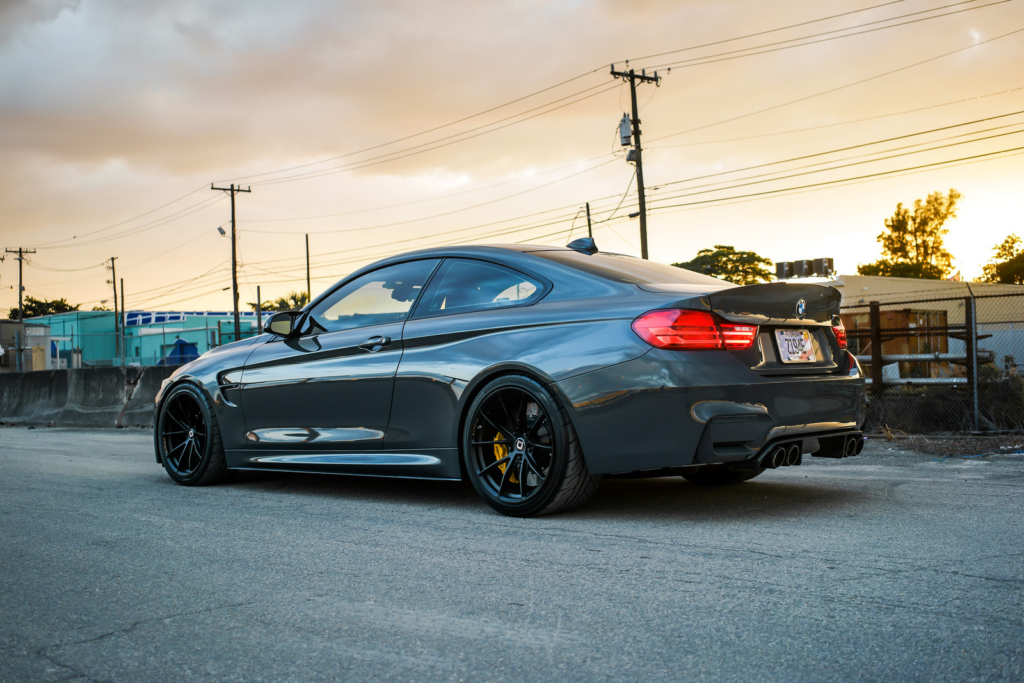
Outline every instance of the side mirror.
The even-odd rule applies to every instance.
[[[268,318],[264,331],[281,337],[289,337],[294,335],[296,331],[294,325],[301,311],[285,311],[276,313]]]

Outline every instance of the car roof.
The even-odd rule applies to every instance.
[[[570,251],[569,248],[545,245],[523,244],[483,244],[479,245],[457,245],[428,248],[409,251],[378,261],[378,263],[395,260],[405,260],[409,258],[430,257],[449,255],[471,256],[500,253],[504,252],[525,253],[540,251]]]

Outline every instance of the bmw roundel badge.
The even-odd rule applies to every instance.
[[[799,319],[803,319],[805,315],[806,311],[806,304],[805,300],[801,298],[797,301],[796,306],[796,314]]]

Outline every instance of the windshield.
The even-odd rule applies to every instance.
[[[569,250],[531,252],[531,256],[536,256],[552,261],[616,282],[640,285],[651,284],[719,285],[728,284],[721,280],[684,269],[620,254],[606,253],[585,254]]]

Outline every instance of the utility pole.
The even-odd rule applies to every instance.
[[[307,293],[307,303],[311,301],[310,268],[309,247],[309,243],[308,234],[305,235],[306,257]]]
[[[589,203],[590,202],[586,202],[586,207],[588,227],[588,237],[592,238],[592,228],[591,215]]]
[[[240,186],[237,187],[232,183],[229,188],[215,187],[211,182],[211,190],[229,192],[231,199],[231,257],[233,308],[235,331],[235,340],[240,339],[240,325],[239,302],[237,279],[236,232],[235,195],[240,192],[251,193],[251,188],[242,189]]]
[[[115,331],[115,358],[120,358],[120,325],[118,317],[118,294],[117,287],[116,266],[115,262],[118,257],[111,257],[109,269],[112,271],[112,278],[108,281],[112,286],[113,296]]]
[[[631,91],[632,119],[639,203],[641,257],[648,260],[648,249],[645,193],[642,166],[642,155],[640,121],[638,114],[636,87],[637,82],[649,82],[658,85],[660,81],[656,71],[653,76],[647,76],[643,69],[640,74],[636,74],[634,68],[627,71],[615,71],[615,64],[611,64],[611,75],[616,78],[620,78],[629,82]]]
[[[256,308],[257,320],[258,323],[257,328],[257,334],[261,334],[263,330],[262,321],[262,306],[260,286],[258,284],[257,289],[257,304]]]
[[[126,304],[124,295],[123,278],[119,280],[120,289],[122,314],[119,320],[121,327],[121,334],[120,338],[121,342],[121,354],[122,366],[124,363],[126,354],[126,331],[125,327],[126,323]]]
[[[36,253],[36,249],[28,249],[20,247],[15,250],[8,248],[5,249],[5,253],[17,254],[16,258],[19,263],[18,307],[19,312],[18,317],[19,322],[24,321],[23,298],[24,289],[23,284],[23,262],[25,254],[32,254]]]

